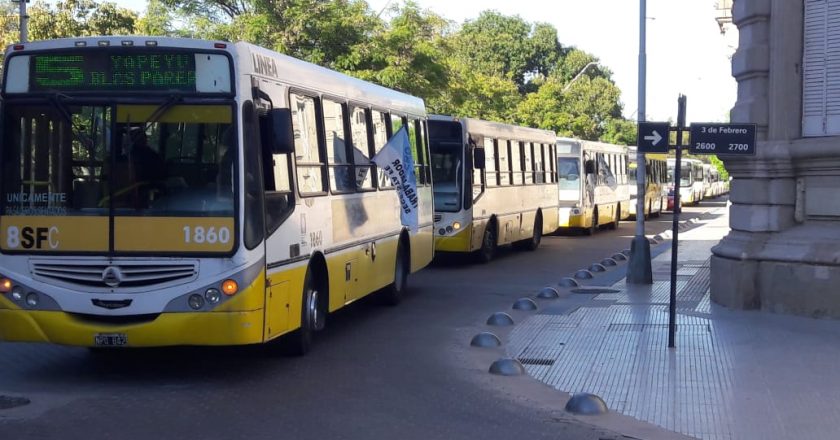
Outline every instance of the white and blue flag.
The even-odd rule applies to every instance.
[[[399,196],[401,208],[401,223],[414,232],[418,229],[418,219],[419,199],[409,136],[404,125],[371,160],[384,172],[386,176],[397,190]]]

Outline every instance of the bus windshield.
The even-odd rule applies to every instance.
[[[581,184],[579,162],[578,158],[558,158],[559,190],[574,190],[579,188]]]
[[[692,186],[693,181],[692,170],[690,165],[683,165],[681,169],[680,182],[680,186],[684,187],[688,187]],[[668,171],[668,182],[674,182],[674,168],[669,166]]]
[[[2,165],[3,216],[163,217],[234,217],[235,133],[232,122],[233,108],[229,105],[98,105],[76,104],[67,105],[59,102],[47,104],[17,104],[9,101],[5,107]]]
[[[434,183],[434,196],[435,210],[445,212],[458,212],[461,208],[461,199],[463,176],[463,147],[461,129],[461,124],[454,122],[429,121],[432,174]]]

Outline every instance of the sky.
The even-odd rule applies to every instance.
[[[722,35],[716,21],[715,0],[647,0],[647,86],[646,119],[650,121],[676,120],[677,98],[680,93],[687,95],[687,122],[725,122],[736,98],[736,82],[731,76],[730,56],[735,48],[727,47],[733,40]],[[593,54],[614,73],[613,78],[621,90],[625,117],[636,119],[638,104],[639,0],[416,0],[419,5],[458,23],[477,17],[482,10],[492,9],[508,15],[518,15],[530,22],[549,22],[557,28],[560,42],[565,46],[575,46]],[[145,8],[145,0],[115,0],[119,5],[140,11]],[[379,11],[389,3],[402,0],[367,0],[373,11]]]

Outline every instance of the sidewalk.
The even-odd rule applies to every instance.
[[[702,222],[699,227],[680,233],[677,305],[677,330],[676,349],[667,349],[671,250],[659,254],[653,261],[654,286],[627,286],[623,280],[597,292],[575,293],[574,289],[560,288],[562,299],[543,303],[541,311],[519,323],[509,336],[508,355],[519,359],[531,376],[563,392],[590,392],[603,398],[611,410],[686,435],[703,439],[840,439],[840,376],[837,372],[840,359],[840,321],[818,320],[757,312],[731,311],[709,302],[709,250],[729,231],[726,207],[717,209],[717,218]],[[609,276],[599,275],[586,284],[601,287]]]

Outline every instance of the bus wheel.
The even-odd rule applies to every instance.
[[[539,211],[535,219],[534,227],[534,231],[533,235],[531,239],[526,241],[524,245],[524,249],[531,251],[536,250],[539,246],[541,242],[543,225],[541,213]]]
[[[383,304],[393,306],[399,304],[403,299],[408,283],[408,279],[410,272],[410,260],[408,250],[403,244],[403,240],[400,240],[398,246],[396,257],[395,266],[394,281],[391,285],[387,286],[383,292],[381,297]]]
[[[597,230],[598,226],[598,211],[596,207],[593,212],[591,223],[589,227],[584,229],[583,231],[585,235],[589,236],[594,235],[594,234]]]
[[[477,254],[477,258],[480,263],[488,263],[494,258],[497,246],[497,242],[495,228],[495,224],[491,222],[486,226],[482,241],[482,245]]]
[[[313,343],[313,335],[315,331],[324,329],[325,323],[325,313],[320,300],[322,294],[321,290],[314,279],[312,267],[307,268],[302,295],[301,310],[301,327],[297,330],[289,335],[287,341],[288,352],[293,355],[300,356],[304,355],[310,351]]]
[[[614,218],[614,221],[610,223],[608,227],[610,230],[614,230],[618,229],[620,221],[621,213],[621,206],[617,205]]]

